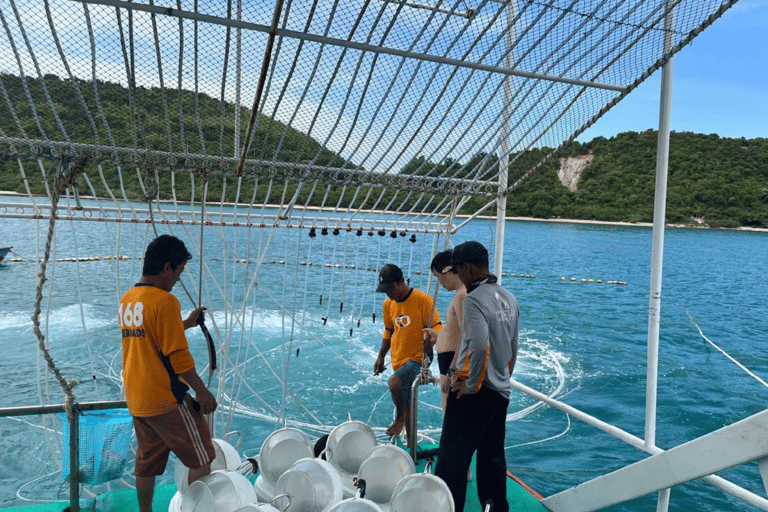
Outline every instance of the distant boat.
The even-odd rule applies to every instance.
[[[7,254],[11,251],[12,247],[4,247],[0,248],[0,262],[2,262],[5,258]]]

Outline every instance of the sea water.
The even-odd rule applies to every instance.
[[[376,267],[391,261],[403,266],[415,287],[427,289],[428,256],[434,246],[442,248],[445,239],[419,233],[414,244],[405,237],[357,237],[355,232],[309,238],[306,230],[262,230],[248,234],[208,228],[203,237],[203,280],[199,280],[199,256],[189,262],[183,279],[190,296],[178,285],[174,290],[185,313],[198,301],[199,283],[209,312],[208,325],[221,347],[212,386],[222,390],[222,402],[235,401],[238,413],[218,418],[217,435],[236,430],[242,434],[241,454],[256,455],[263,439],[287,417],[316,437],[324,430],[313,425],[332,426],[351,418],[386,428],[393,415],[384,377],[372,377],[372,367],[382,339],[381,295],[375,296]],[[514,378],[635,435],[644,438],[646,359],[652,230],[648,227],[532,222],[507,222],[504,247],[503,284],[521,300],[520,353]],[[703,340],[693,322],[714,342],[757,375],[768,379],[765,345],[768,338],[767,233],[667,228],[664,251],[656,444],[668,449],[763,410],[768,390]],[[80,401],[119,398],[120,342],[115,310],[119,295],[140,277],[139,259],[53,262],[48,266],[41,319],[46,341],[63,374],[80,382],[75,391]],[[537,491],[546,496],[645,458],[648,454],[515,391],[510,403],[506,445],[508,468]],[[0,331],[5,349],[0,361],[0,407],[63,402],[62,391],[45,374],[31,322],[38,268],[32,261],[41,256],[47,232],[47,222],[4,218],[0,224],[0,245],[11,245],[24,262],[0,264],[3,297],[0,301]],[[35,417],[0,418],[0,505],[27,505],[26,499],[64,499],[68,492],[60,473],[60,423]],[[58,221],[52,259],[139,253],[155,233],[146,225]],[[674,511],[738,511],[750,507],[701,481],[674,487],[669,508]],[[433,388],[420,388],[419,429],[437,438],[440,424],[439,396]],[[494,222],[478,219],[452,237],[452,244],[475,238],[493,250]],[[758,495],[764,492],[755,462],[721,474]],[[187,332],[201,374],[207,379],[205,342],[197,329]],[[655,510],[655,495],[612,507],[612,511]],[[197,252],[200,232],[175,227],[173,231]],[[441,289],[438,296],[439,311],[444,314],[452,294]],[[249,264],[224,260],[224,243]],[[257,279],[252,279],[261,253],[265,255]],[[172,466],[164,481],[172,481]]]

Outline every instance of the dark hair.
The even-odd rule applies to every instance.
[[[326,449],[327,443],[329,437],[328,433],[320,437],[313,447],[314,457],[316,458],[322,456],[322,460],[327,460],[326,454],[322,452]]]
[[[163,269],[166,262],[170,263],[171,268],[174,270],[183,262],[189,261],[192,257],[182,241],[176,237],[165,234],[156,238],[149,244],[145,253],[143,265],[142,275],[158,275]]]
[[[451,267],[451,258],[452,250],[446,250],[435,255],[435,256],[432,260],[430,267],[433,271],[439,274],[447,267]]]
[[[487,269],[489,265],[488,251],[482,244],[476,241],[468,241],[454,247],[451,258],[451,263],[454,268],[462,263],[467,263],[472,264],[484,269]]]
[[[467,263],[475,265],[481,268],[489,269],[489,258],[487,257],[482,257],[482,258],[470,260],[467,260]]]

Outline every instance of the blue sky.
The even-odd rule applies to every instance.
[[[675,57],[673,67],[673,99],[671,124],[672,130],[702,133],[716,133],[725,137],[768,137],[768,32],[768,0],[741,0]],[[625,131],[640,131],[658,127],[658,115],[661,71],[657,72],[577,139],[583,143],[599,136],[609,137]]]

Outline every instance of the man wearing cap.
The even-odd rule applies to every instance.
[[[455,246],[451,259],[451,272],[455,272],[467,289],[467,295],[462,304],[462,338],[454,364],[451,389],[447,401],[435,473],[447,483],[453,496],[456,512],[463,512],[466,492],[467,474],[473,453],[477,450],[477,486],[480,503],[493,499],[495,512],[508,512],[509,508],[506,498],[506,464],[504,448],[507,410],[511,388],[509,380],[517,357],[519,305],[515,296],[497,284],[497,278],[489,272],[488,252],[480,242],[471,241]]]
[[[385,293],[388,297],[383,304],[384,333],[380,350],[374,366],[374,375],[381,374],[385,368],[385,356],[391,349],[391,362],[394,373],[389,379],[388,384],[396,411],[396,418],[386,432],[390,436],[399,435],[405,425],[409,445],[412,441],[410,427],[410,417],[411,388],[422,367],[424,334],[422,329],[430,327],[439,333],[442,327],[438,313],[434,310],[432,298],[428,294],[410,287],[405,283],[402,270],[395,264],[386,264],[380,271],[376,292]]]

